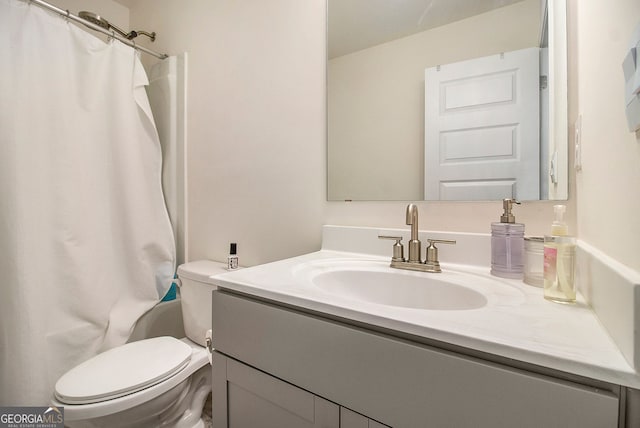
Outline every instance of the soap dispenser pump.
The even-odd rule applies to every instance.
[[[512,199],[508,198],[503,200],[503,213],[500,218],[500,222],[495,222],[491,224],[491,274],[498,277],[518,279],[523,278],[524,252],[524,224],[520,223],[516,223],[516,219],[512,212],[513,204],[520,204]]]

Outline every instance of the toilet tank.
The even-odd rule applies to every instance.
[[[207,260],[203,260],[186,263],[179,266],[177,272],[180,282],[180,290],[182,306],[182,314],[185,334],[191,340],[205,347],[205,337],[207,330],[211,329],[212,317],[212,293],[217,287],[210,282],[209,277],[220,273],[227,272],[226,264]]]

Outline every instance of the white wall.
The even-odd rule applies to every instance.
[[[156,42],[147,46],[170,53],[189,51],[188,106],[189,259],[206,258],[224,261],[230,241],[238,241],[241,264],[252,265],[319,249],[322,224],[334,224],[403,227],[406,202],[326,202],[325,91],[325,49],[326,27],[325,0],[216,1],[138,0],[129,2],[132,25],[159,33]],[[501,202],[484,203],[420,202],[421,229],[488,232],[501,213]],[[517,220],[527,223],[527,233],[542,235],[549,227],[553,202],[532,202],[516,208]],[[569,223],[575,225],[575,209],[569,200]]]
[[[210,1],[140,0],[130,3],[132,20],[136,26],[156,31],[158,38],[152,49],[170,53],[189,52],[187,130],[189,254],[191,259],[205,258],[225,260],[230,242],[238,242],[241,264],[252,265],[319,249],[325,196],[325,132],[324,119],[325,15],[324,2],[280,0],[260,1]]]
[[[399,200],[424,199],[424,74],[426,68],[531,47],[539,46],[540,12],[540,0],[527,0],[420,33],[332,59],[328,62],[329,102],[329,162],[328,193],[331,200]]]
[[[640,22],[640,1],[634,0],[598,1],[594,0],[584,1],[572,0],[572,6],[577,10],[577,68],[578,112],[582,114],[582,171],[577,174],[578,201],[578,223],[580,238],[631,268],[640,271],[640,136],[628,131],[624,108],[624,80],[621,64],[627,52],[632,32]]]

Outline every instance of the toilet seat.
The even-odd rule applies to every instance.
[[[172,337],[159,337],[130,343],[109,350],[96,356],[72,369],[60,378],[55,386],[55,397],[64,404],[79,405],[97,403],[118,398],[146,389],[162,382],[174,376],[186,367],[190,362],[193,350],[192,346],[182,341]]]
[[[130,394],[104,401],[88,404],[67,404],[63,402],[55,397],[51,401],[53,405],[63,407],[65,411],[65,421],[75,421],[101,417],[111,415],[148,403],[149,401],[161,396],[186,381],[193,374],[198,370],[209,365],[208,354],[207,349],[199,345],[186,338],[179,339],[191,348],[191,357],[186,367],[164,381]],[[152,339],[143,339],[146,341]]]

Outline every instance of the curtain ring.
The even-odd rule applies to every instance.
[[[70,17],[70,12],[67,8],[66,13],[65,19],[67,23],[69,23]]]

